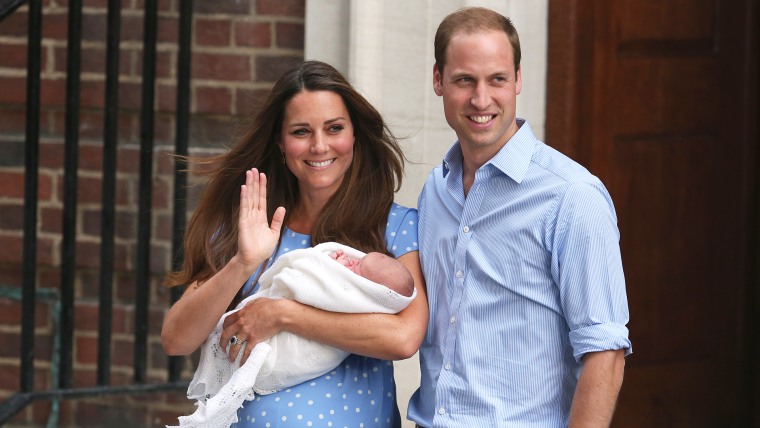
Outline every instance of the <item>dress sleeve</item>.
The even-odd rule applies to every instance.
[[[411,251],[418,251],[418,213],[416,209],[405,207],[394,203],[389,213],[388,222],[386,229],[386,242],[389,251],[397,258]]]

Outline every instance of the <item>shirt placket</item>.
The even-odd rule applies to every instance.
[[[456,353],[459,331],[458,325],[461,321],[461,303],[465,289],[468,273],[466,264],[468,248],[474,232],[472,225],[480,209],[484,194],[482,190],[483,184],[489,175],[487,166],[476,173],[476,177],[468,195],[464,202],[459,224],[454,255],[454,262],[449,273],[454,279],[449,283],[452,288],[450,304],[448,309],[449,319],[446,330],[444,341],[442,366],[437,385],[436,395],[437,399],[433,426],[445,426],[449,425],[444,421],[447,417],[454,399],[451,386],[456,382],[457,364]]]

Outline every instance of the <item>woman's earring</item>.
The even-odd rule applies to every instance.
[[[280,152],[281,154],[281,163],[284,164],[286,163],[286,159],[285,156],[284,151],[281,150]]]

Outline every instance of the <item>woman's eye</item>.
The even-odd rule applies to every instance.
[[[308,130],[304,129],[297,129],[292,132],[292,135],[297,136],[303,136],[308,134]]]
[[[343,130],[345,128],[341,125],[332,125],[328,130],[333,133],[337,133]]]

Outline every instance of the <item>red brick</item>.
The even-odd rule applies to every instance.
[[[17,10],[2,21],[2,25],[0,25],[0,36],[17,37],[21,39],[26,40],[28,32],[28,13],[24,10]]]
[[[77,266],[92,268],[98,268],[100,264],[100,260],[101,248],[99,243],[95,242],[80,242],[82,241],[76,243],[76,254]],[[114,257],[113,264],[115,269],[122,270],[126,269],[130,266],[128,262],[129,256],[129,252],[127,247],[124,244],[116,243],[114,245]]]
[[[20,325],[21,322],[22,310],[21,302],[16,300],[0,299],[0,325],[8,326],[11,325]],[[35,305],[35,327],[40,328],[48,326],[50,309],[47,303],[38,298]]]
[[[18,77],[0,76],[0,87],[4,89],[0,93],[0,104],[26,104],[26,79],[22,77]]]
[[[132,318],[129,318],[127,313],[132,310],[132,306],[125,306],[114,303],[112,310],[112,329],[114,334],[120,334],[131,333],[133,330],[132,326],[127,324],[127,320]],[[130,302],[131,305],[135,302]]]
[[[159,214],[155,216],[156,229],[155,227],[155,239],[170,241],[172,239],[173,219],[173,215],[167,215]]]
[[[24,44],[11,44],[7,43],[0,44],[0,58],[2,58],[2,68],[16,68],[26,70],[27,64],[27,46]]]
[[[9,172],[0,170],[0,195],[5,198],[14,198],[23,199],[24,195],[24,181],[25,177],[23,172]]]
[[[114,236],[123,239],[134,239],[136,235],[136,224],[137,222],[135,213],[115,212]],[[94,237],[101,237],[101,225],[102,213],[100,209],[94,210],[84,210],[83,215],[82,233]]]
[[[103,162],[103,146],[87,145],[81,144],[79,147],[79,159],[78,166],[80,171],[93,171],[98,172],[102,170]],[[87,113],[87,121],[94,125],[95,123],[102,122],[102,116],[97,113]],[[88,124],[84,125],[80,124],[80,129],[84,126],[88,126]],[[85,115],[83,115],[83,119],[85,119]]]
[[[176,86],[172,84],[171,85],[163,84],[159,84],[157,90],[157,107],[159,111],[166,112],[174,112],[176,104]]]
[[[11,106],[9,106],[0,108],[0,133],[5,134],[24,134],[26,130],[26,116],[24,108]]]
[[[246,82],[251,80],[250,56],[246,55],[220,54],[204,53],[195,53],[192,58],[192,75],[194,79],[207,79],[223,81],[242,81]]]
[[[105,85],[105,81],[96,81],[82,80],[80,83],[80,106],[83,108],[89,107],[98,108],[102,108],[104,104]]]
[[[215,1],[199,1],[194,3],[194,10],[195,14],[215,14],[244,15],[250,14],[250,1],[230,0],[217,0]]]
[[[135,172],[139,170],[139,149],[136,147],[119,147],[117,154],[117,170],[122,173],[131,172]]]
[[[75,362],[79,364],[93,364],[97,363],[98,349],[98,343],[96,338],[90,337],[80,337],[75,337]]]
[[[247,89],[236,89],[236,108],[235,113],[239,116],[247,117],[251,115],[260,108],[270,91],[262,89],[255,89],[251,90]]]
[[[24,206],[20,204],[16,204],[0,203],[0,230],[23,231],[25,221],[24,220]]]
[[[48,13],[43,13],[42,22],[42,35],[43,39],[63,40],[67,40],[68,18],[68,12],[50,12]]]
[[[158,174],[163,175],[169,175],[173,176],[175,169],[175,159],[173,156],[173,150],[171,151],[164,151],[158,152],[156,156],[157,166],[156,170]]]
[[[115,339],[113,343],[112,364],[115,366],[131,367],[133,365],[134,357],[134,348],[132,340]]]
[[[42,78],[40,84],[41,104],[48,106],[62,106],[64,105],[66,89],[66,83],[65,78],[58,78],[54,79]]]
[[[20,341],[21,335],[17,332],[6,332],[8,331],[0,333],[0,358],[18,359],[20,354]]]
[[[175,55],[173,52],[167,52],[159,51],[156,53],[155,64],[155,72],[157,78],[168,77],[174,76],[174,63],[173,59]],[[139,51],[135,58],[135,70],[134,74],[137,76],[142,76],[143,72],[143,58],[142,51]]]
[[[80,144],[80,169],[87,170],[94,170],[96,167],[98,171],[102,165],[102,154],[96,158],[82,158],[82,149],[89,146],[81,143],[88,141],[92,141],[102,143],[104,136],[104,114],[100,111],[85,110],[80,111],[78,135]]]
[[[175,144],[175,118],[173,114],[167,114],[159,112],[155,117],[154,126],[154,134],[153,134],[156,145],[160,145],[162,143]]]
[[[0,390],[17,391],[20,386],[20,368],[15,364],[19,364],[17,362],[13,365],[7,364],[0,364]]]
[[[97,376],[95,367],[89,368],[81,368],[75,367],[73,371],[72,382],[75,387],[80,388],[96,386],[97,380]],[[98,419],[82,419],[79,413],[79,408],[85,403],[79,402],[76,408],[76,420],[88,420],[90,421]],[[79,352],[79,349],[75,350]]]
[[[56,233],[60,233],[62,225],[62,210],[59,208],[49,208],[45,207],[40,209],[40,232]]]
[[[82,331],[97,332],[99,324],[99,309],[97,304],[91,303],[78,303],[76,306],[74,316],[74,327],[76,331]]]
[[[276,23],[277,45],[278,47],[292,49],[298,49],[303,50],[304,46],[304,24],[286,23]]]
[[[83,13],[82,20],[82,39],[85,41],[98,41],[102,42],[105,41],[107,32],[107,17],[105,13],[89,12],[87,13]]]
[[[271,24],[267,23],[247,22],[235,22],[235,45],[245,47],[263,48],[270,47],[272,43]]]
[[[64,145],[62,143],[52,142],[44,142],[41,144],[40,157],[40,168],[57,169],[63,168]]]
[[[305,0],[256,0],[256,13],[259,15],[271,15],[297,17],[303,18],[305,14]]]
[[[135,298],[135,278],[129,274],[117,275],[116,279],[114,295],[116,301],[130,304],[134,304]],[[128,316],[127,319],[132,320]],[[131,327],[131,324],[127,324]]]
[[[200,113],[222,114],[229,115],[231,112],[232,97],[231,92],[228,88],[208,87],[201,87],[203,86],[195,88],[195,112]]]
[[[231,39],[231,22],[227,19],[211,19],[197,18],[194,25],[195,33],[195,44],[198,46],[210,46],[214,47],[225,46],[229,46]]]
[[[98,178],[79,176],[77,186],[77,201],[81,204],[86,204],[90,203],[99,204],[102,202],[102,180]],[[130,203],[128,186],[122,184],[123,179],[117,178],[117,182],[115,200],[117,205],[124,205]],[[63,180],[60,180],[59,190],[59,194],[63,196]]]
[[[282,74],[296,63],[302,60],[303,56],[275,56],[261,55],[256,57],[255,62],[255,81],[260,82],[275,82]]]
[[[155,245],[152,245],[150,251],[150,264],[149,268],[151,273],[162,275],[166,273],[171,267],[171,254],[169,249]]]
[[[106,52],[104,47],[84,47],[81,49],[80,66],[81,72],[98,73],[104,73],[106,68]],[[56,46],[53,49],[55,71],[62,72],[67,72],[67,48],[64,46]]]
[[[0,236],[0,261],[7,262],[22,263],[23,245],[22,236],[14,237]],[[36,247],[37,249],[36,259],[38,264],[50,264],[52,260],[52,242],[50,239],[42,238],[38,238]]]
[[[120,38],[122,42],[143,42],[144,22],[142,14],[125,13],[121,15]]]
[[[134,110],[138,110],[141,108],[142,94],[142,86],[140,83],[128,82],[120,82],[119,89],[119,107]]]
[[[168,43],[176,45],[178,41],[178,35],[179,27],[177,18],[173,17],[159,16],[158,20],[157,37],[157,41],[160,43]]]

